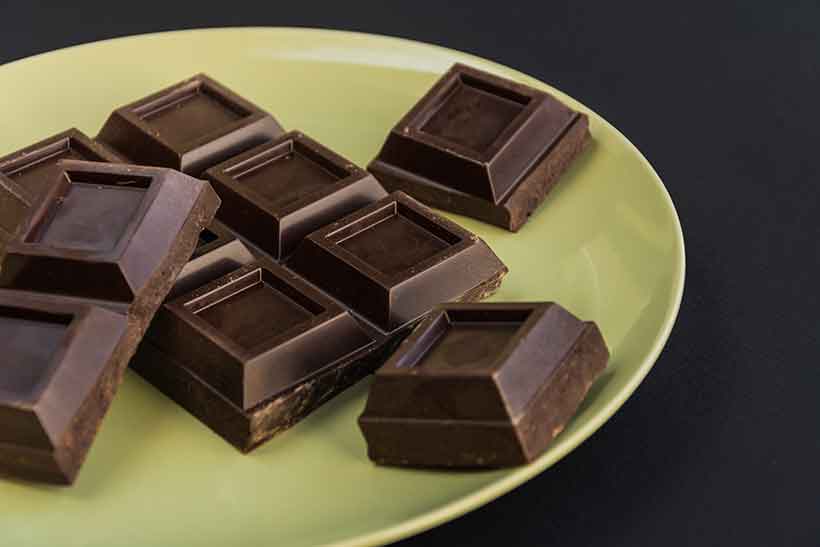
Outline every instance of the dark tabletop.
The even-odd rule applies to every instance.
[[[325,27],[395,35],[464,50],[519,69],[553,85],[590,106],[626,134],[656,167],[673,197],[683,224],[688,260],[685,293],[678,321],[660,360],[634,395],[602,429],[559,463],[515,491],[460,519],[401,543],[405,546],[439,545],[682,546],[695,545],[819,545],[820,539],[820,310],[818,243],[820,239],[820,128],[820,4],[816,1],[681,2],[556,0],[536,2],[462,3],[457,7],[432,6],[445,2],[261,2],[256,6],[234,1],[207,8],[208,2],[65,2],[57,9],[39,9],[26,2],[0,2],[0,63],[69,45],[123,35],[203,26],[282,25]]]

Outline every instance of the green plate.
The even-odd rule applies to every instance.
[[[503,494],[552,465],[600,427],[625,401],[652,367],[670,332],[683,294],[684,247],[679,220],[662,182],[638,150],[610,124],[575,100],[527,76],[485,60],[438,47],[384,37],[317,30],[260,28],[189,31],[140,36],[85,45],[26,59],[0,67],[3,124],[0,151],[9,152],[73,125],[93,136],[112,109],[203,70],[276,115],[285,127],[300,129],[364,166],[376,153],[389,129],[453,61],[461,61],[551,91],[574,107],[589,113],[594,144],[574,165],[552,195],[517,235],[455,215],[455,220],[484,237],[512,271],[494,301],[556,300],[583,318],[598,321],[612,351],[611,366],[594,387],[577,416],[542,457],[530,465],[510,470],[460,473],[379,468],[370,463],[355,421],[364,407],[368,380],[347,391],[294,428],[247,456],[241,454],[134,374],[128,374],[74,488],[63,489],[0,481],[0,544],[12,546],[41,545],[213,545],[307,545],[372,545],[397,540],[456,517]]]

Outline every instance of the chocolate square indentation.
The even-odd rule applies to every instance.
[[[293,298],[298,296],[265,270],[259,269],[253,275],[253,279],[242,283],[232,294],[223,294],[218,302],[194,312],[227,337],[244,348],[249,349],[259,345],[314,317],[323,311],[322,307],[300,295],[301,304]]]
[[[0,307],[0,339],[4,341],[2,350],[3,354],[3,363],[0,367],[0,389],[19,394],[28,394],[37,386],[49,370],[54,356],[63,341],[68,324],[72,321],[72,316],[52,314],[17,308]]]
[[[458,241],[457,236],[438,230],[438,236],[413,220],[413,214],[405,207],[398,205],[384,210],[386,214],[381,218],[372,218],[373,222],[352,235],[338,242],[340,246],[387,276],[392,276],[403,272],[436,255]]]
[[[514,336],[520,325],[516,323],[486,323],[475,322],[471,323],[453,323],[417,365],[430,369],[458,369],[469,368],[474,370],[491,368],[496,360],[498,349],[506,346]]]
[[[213,184],[223,201],[219,214],[219,219],[278,260],[290,254],[307,234],[385,196],[386,192],[374,177],[309,137],[294,130],[271,142],[261,145],[208,170],[205,175]]]
[[[459,144],[481,153],[487,149],[524,109],[530,99],[500,90],[474,79],[463,77],[454,83],[453,88],[442,104],[422,126],[421,130]]]
[[[166,100],[137,111],[141,117],[165,139],[177,145],[182,145],[239,120],[251,114],[238,104],[229,102],[223,97],[216,94],[201,83],[197,83],[177,94],[169,94]]]
[[[131,186],[125,185],[121,186],[92,184],[72,180],[66,191],[50,212],[48,217],[29,238],[29,242],[65,249],[103,252],[112,250],[118,243],[135,217],[145,196],[145,188],[138,185]]]

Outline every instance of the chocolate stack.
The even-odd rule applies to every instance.
[[[299,131],[285,132],[273,116],[202,74],[113,111],[95,141],[72,128],[0,160],[0,334],[7,364],[0,371],[0,474],[63,484],[74,480],[129,362],[138,373],[244,453],[260,445],[381,365],[362,424],[374,461],[410,465],[512,465],[534,458],[567,421],[607,359],[600,333],[557,308],[436,308],[443,302],[477,302],[495,292],[508,269],[482,240],[401,191],[405,190],[428,203],[518,229],[588,137],[586,119],[543,93],[458,65],[399,124],[370,168],[379,179]],[[454,333],[467,328],[477,344],[498,342],[496,366],[516,378],[511,385],[530,383],[526,397],[493,390],[485,383],[486,398],[475,398],[460,380],[435,384],[426,396],[405,382],[425,377],[444,354],[443,367],[467,363],[460,374],[471,376],[486,358],[465,350],[434,349],[453,337],[439,333],[445,314]],[[503,407],[504,397],[518,397],[523,411],[496,417],[507,424],[504,440],[475,440],[447,455],[424,449],[426,430],[404,436],[412,420],[446,421],[444,432],[471,430],[447,412],[448,399],[465,401],[479,419],[489,406]],[[434,393],[443,413],[419,399]],[[395,354],[396,348],[421,321],[422,325]],[[482,450],[506,456],[481,458]],[[550,436],[538,423],[547,420]]]

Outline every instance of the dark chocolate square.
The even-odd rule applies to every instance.
[[[102,145],[93,141],[81,132],[72,128],[4,157],[0,159],[0,229],[12,235],[25,217],[35,200],[54,184],[57,162],[63,159],[74,159],[107,162],[120,162],[122,159]]]
[[[331,164],[322,164],[304,153],[300,147],[291,141],[290,146],[284,147],[282,155],[266,159],[255,165],[228,172],[234,175],[234,180],[257,193],[273,207],[284,207],[319,192],[323,189],[350,175],[346,170],[338,169]]]
[[[208,207],[215,209],[218,201],[211,189],[201,182],[172,170],[76,161],[61,161],[54,175],[55,181],[20,228],[17,237],[7,245],[7,256],[0,277],[0,287],[53,293],[125,303],[133,302],[161,272],[159,268],[175,248],[182,227],[205,217],[189,219],[186,212],[205,205],[205,194],[213,202]]]
[[[379,154],[368,167],[389,190],[403,190],[429,205],[484,220],[514,231],[518,229],[551,189],[558,177],[589,140],[587,116],[571,110],[546,92],[456,63],[392,129]]]
[[[249,264],[164,305],[147,336],[151,343],[170,358],[182,364],[239,408],[247,410],[302,382],[350,354],[368,347],[374,342],[351,315],[327,296],[278,264],[262,259]]]
[[[384,197],[386,193],[377,181],[365,171],[300,132],[290,132],[275,140],[259,146],[208,170],[206,174],[224,202],[218,214],[221,220],[277,259],[289,255],[307,234],[355,210]]]
[[[0,338],[3,342],[3,359],[0,365],[0,472],[20,478],[70,485],[77,474],[130,355],[123,352],[129,320],[124,315],[79,301],[50,295],[35,295],[13,291],[0,290]]]
[[[360,424],[367,440],[370,457],[379,463],[420,466],[473,467],[495,467],[523,464],[540,455],[573,415],[595,379],[605,368],[609,355],[603,338],[595,323],[581,321],[555,303],[499,303],[495,304],[444,304],[423,321],[376,374]]]
[[[521,325],[519,322],[451,322],[448,328],[416,365],[429,369],[452,370],[468,369],[477,370],[488,370],[493,368],[499,348],[504,348],[514,337]]]
[[[114,111],[109,117],[97,138],[113,148],[134,163],[174,168],[189,174],[198,175],[208,168],[228,158],[282,134],[282,128],[271,115],[205,75],[200,74]]]
[[[474,294],[491,293],[506,272],[506,268],[479,238],[436,214],[399,191],[378,202],[309,235],[296,250],[288,266],[315,283],[385,330],[393,330],[419,317],[439,302],[469,298]]]
[[[423,335],[424,341],[418,344],[415,350],[396,360],[394,369],[386,369],[384,373],[423,375],[490,375],[503,365],[509,344],[523,329],[531,327],[533,313],[541,309],[537,304],[492,304],[479,306],[470,304],[445,304],[434,314],[438,319],[430,322]]]
[[[215,89],[199,81],[196,85],[189,85],[182,89],[180,93],[168,94],[163,100],[155,101],[134,109],[138,116],[166,140],[176,146],[183,147],[188,143],[233,124],[252,113],[237,103],[229,101],[224,95],[220,95]]]

